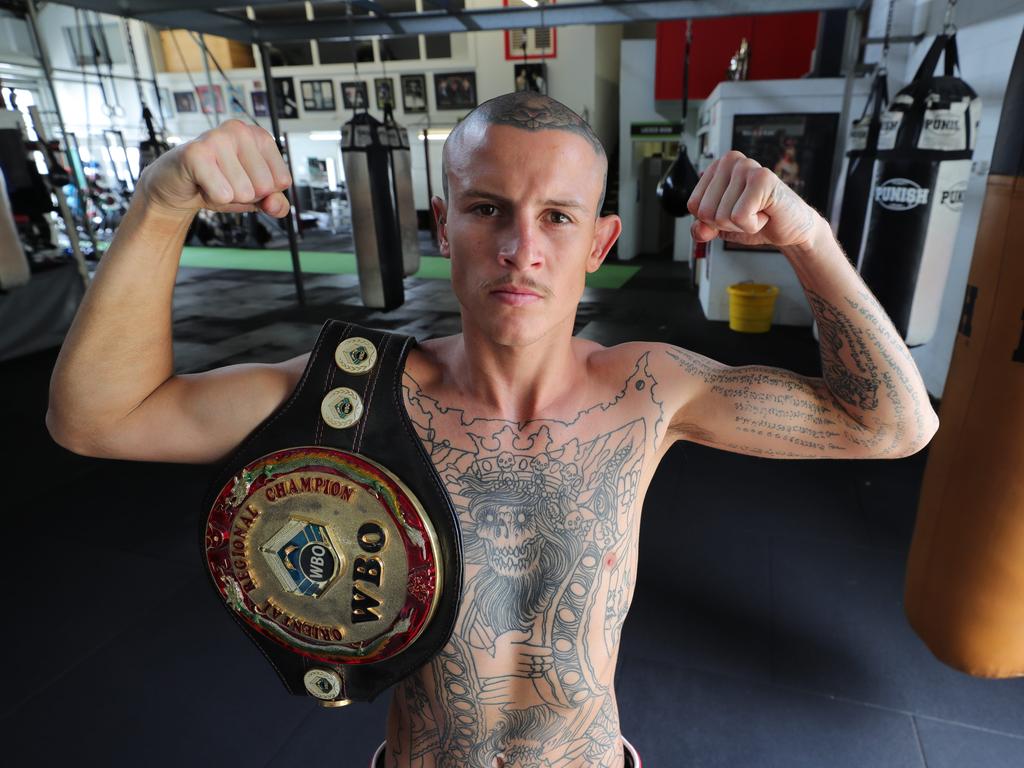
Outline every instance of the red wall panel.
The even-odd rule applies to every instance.
[[[812,52],[816,42],[819,13],[798,13],[702,19],[693,21],[689,90],[690,99],[705,99],[718,83],[725,79],[730,58],[738,50],[742,38],[746,38],[750,46],[748,80],[799,78],[810,70]],[[656,100],[681,98],[683,61],[686,21],[661,22],[657,25],[655,95]]]

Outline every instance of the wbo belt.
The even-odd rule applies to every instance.
[[[290,398],[247,438],[217,476],[205,505],[208,512],[201,530],[202,554],[214,587],[233,617],[263,652],[292,694],[310,694],[326,706],[342,706],[356,700],[369,701],[437,654],[452,633],[462,587],[462,543],[457,513],[406,412],[401,391],[401,378],[414,338],[329,320],[322,329],[300,382]]]

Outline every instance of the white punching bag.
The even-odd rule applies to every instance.
[[[389,310],[400,306],[404,301],[402,245],[395,202],[391,160],[391,140],[388,127],[364,111],[342,126],[341,146],[351,211],[353,234],[361,294],[365,306]]]
[[[389,104],[385,109],[384,123],[388,128],[394,194],[401,240],[403,267],[404,276],[411,276],[420,270],[420,256],[417,218],[412,186],[411,153],[407,129],[396,122]]]
[[[924,344],[934,335],[959,223],[982,106],[976,92],[954,73],[958,67],[955,33],[937,37],[911,83],[896,95],[882,119],[867,228],[858,264],[859,271],[908,346]],[[945,76],[932,75],[941,57],[945,57]]]

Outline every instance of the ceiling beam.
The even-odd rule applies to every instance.
[[[439,10],[416,13],[394,13],[377,16],[358,15],[349,18],[288,23],[264,23],[227,17],[210,11],[242,5],[223,0],[71,0],[65,4],[144,20],[161,27],[179,27],[251,42],[280,42],[297,40],[389,37],[399,35],[438,34],[507,29],[660,21],[671,19],[716,17],[859,8],[865,0],[607,0],[603,2],[565,2],[540,8],[521,6],[466,9],[455,13]],[[249,0],[248,5],[280,5],[282,0]],[[428,0],[440,6],[445,0]],[[362,0],[363,7],[373,0]]]

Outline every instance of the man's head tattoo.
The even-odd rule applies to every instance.
[[[576,134],[589,142],[598,158],[604,165],[604,179],[597,211],[599,216],[604,202],[607,186],[607,156],[603,144],[586,121],[575,112],[553,98],[535,92],[521,91],[502,95],[484,102],[469,113],[451,132],[445,143],[442,155],[442,181],[445,200],[449,197],[448,172],[450,151],[468,127],[480,125],[505,125],[529,131],[548,130],[561,130]]]

